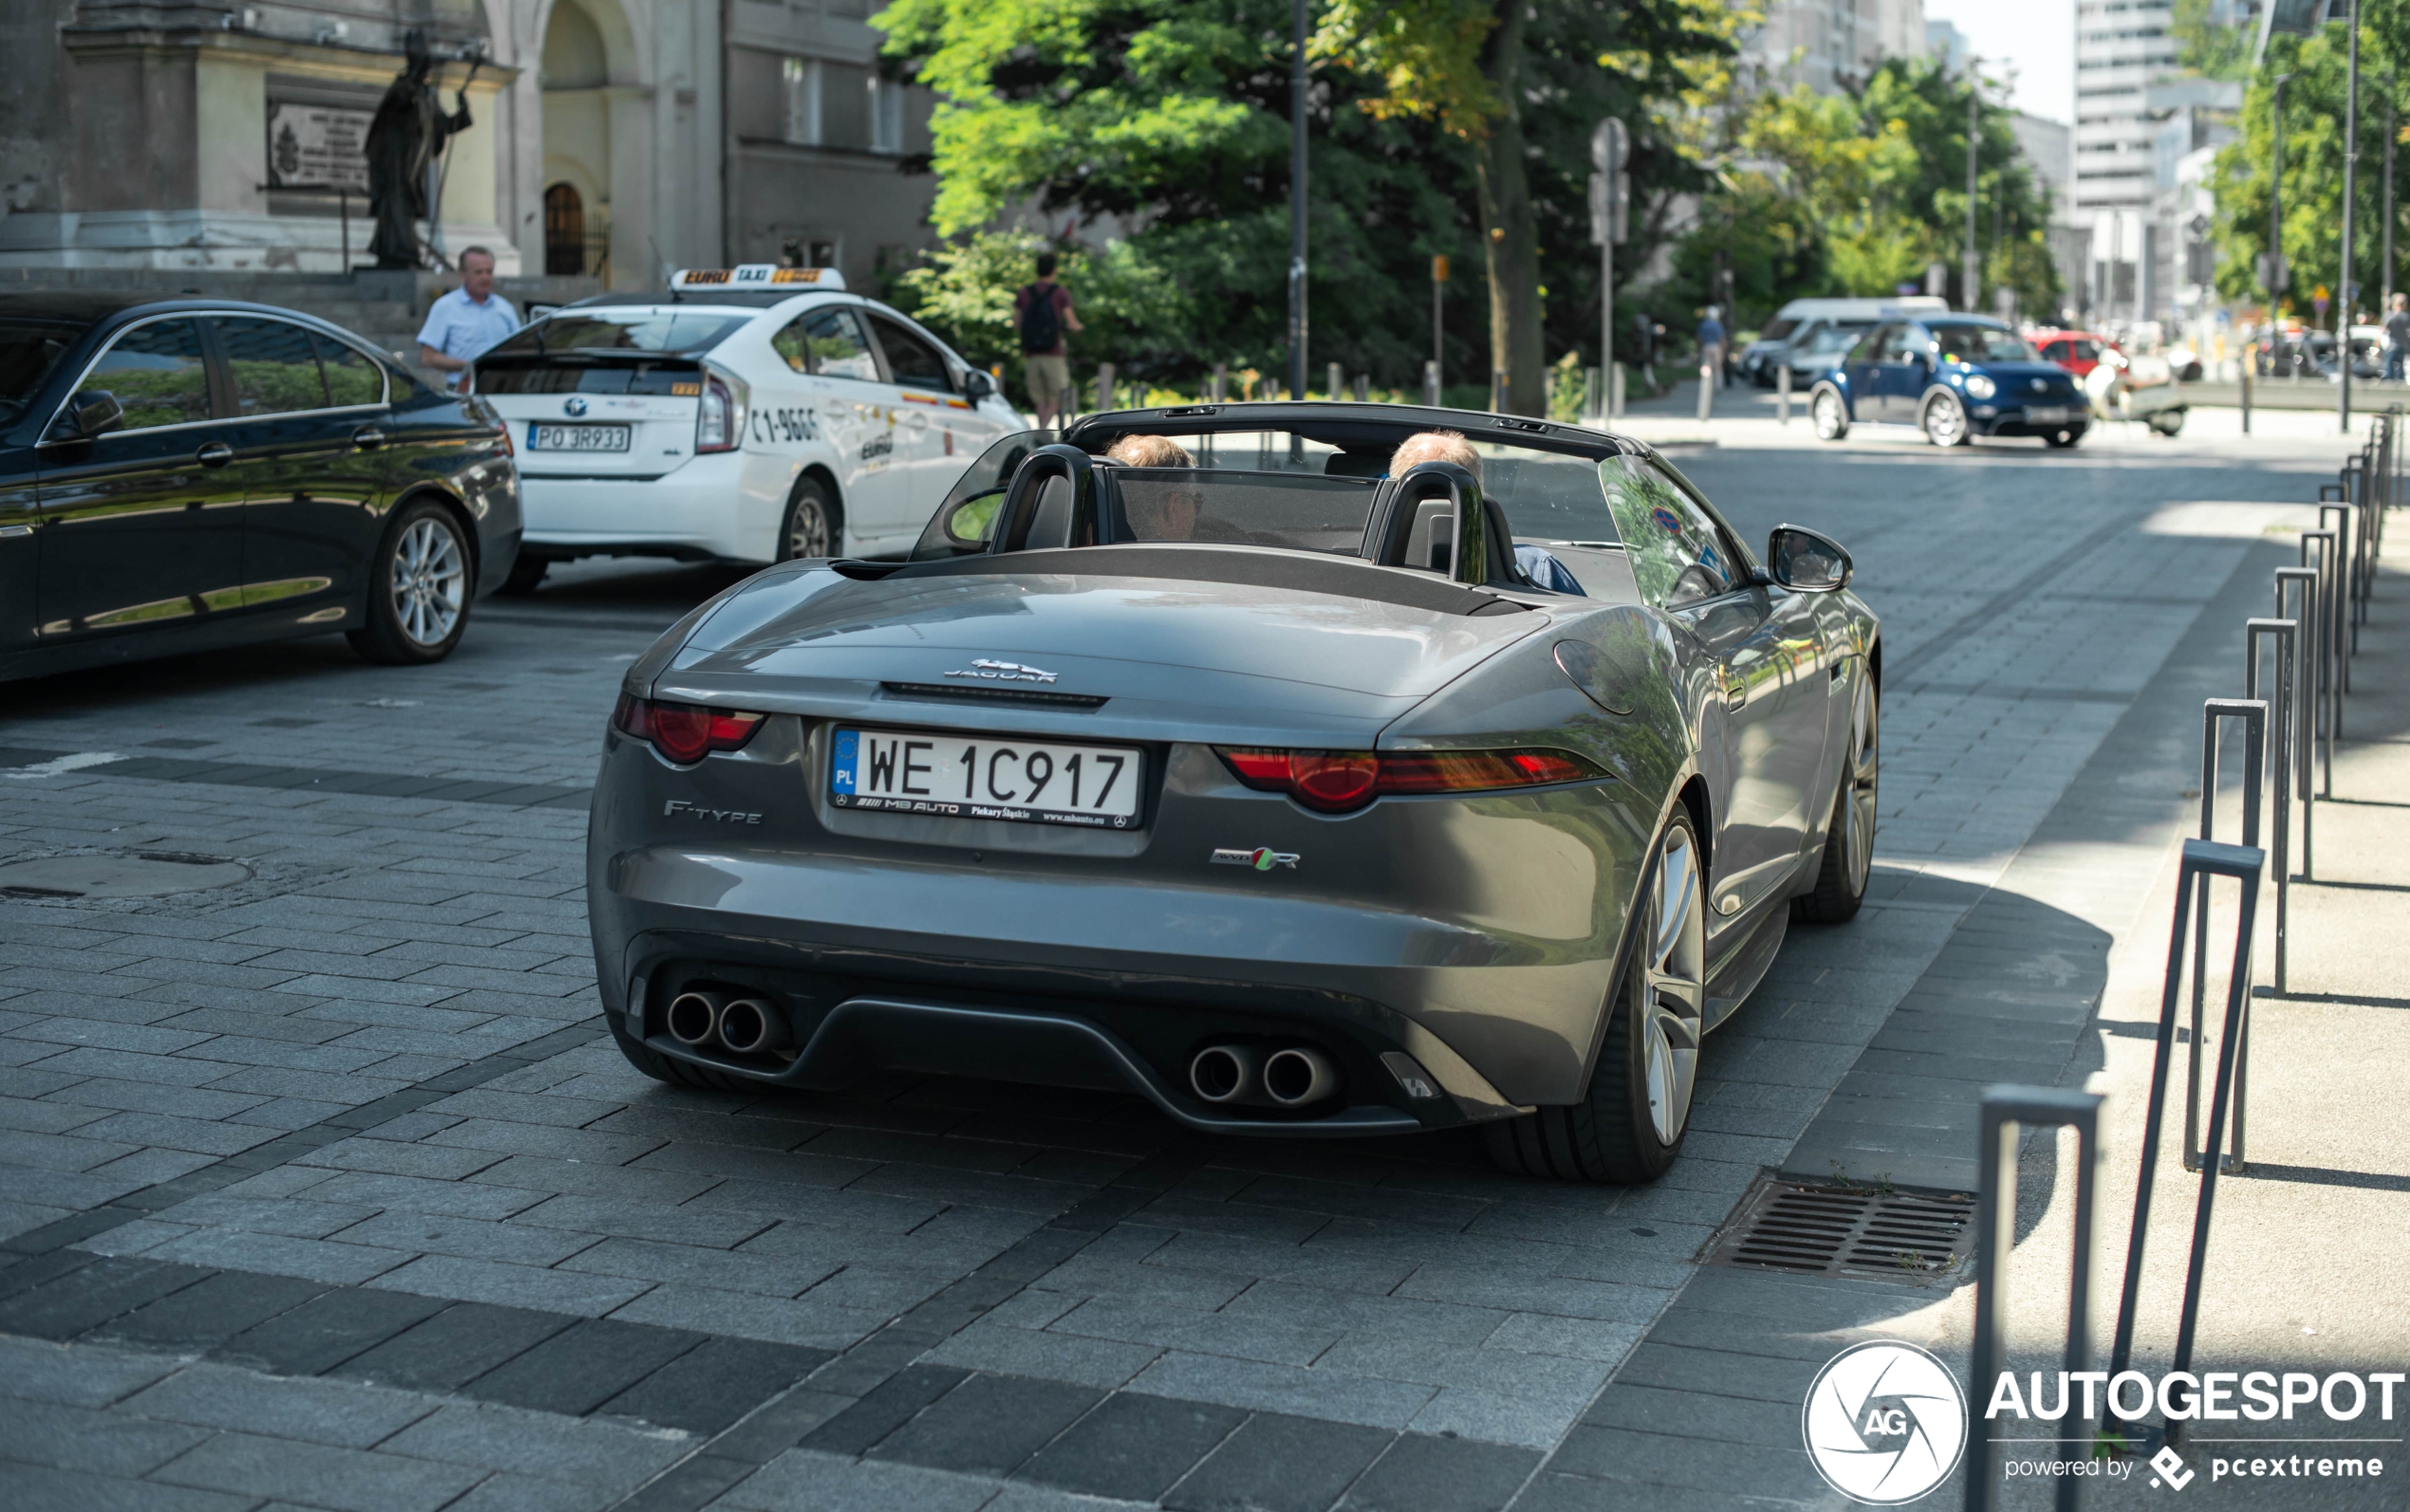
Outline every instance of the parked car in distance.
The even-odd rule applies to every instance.
[[[1832,365],[1859,335],[1882,320],[1925,311],[1945,312],[1948,302],[1935,296],[1900,296],[1886,299],[1843,298],[1808,298],[1789,301],[1781,307],[1756,339],[1743,349],[1735,362],[1742,375],[1760,387],[1775,387],[1777,371],[1787,364],[1792,369],[1794,387],[1804,389]]]
[[[2105,335],[2094,332],[2059,329],[2045,329],[2032,333],[2029,340],[2044,360],[2056,364],[2078,378],[2087,376],[2102,359],[2104,352],[2116,350],[2116,344]]]
[[[1888,321],[1867,333],[1828,376],[1818,381],[1810,395],[1810,414],[1817,435],[1826,441],[1844,440],[1852,425],[1870,422],[1915,425],[1937,447],[1964,446],[1975,436],[2039,436],[2055,449],[2080,443],[2092,418],[2092,409],[2067,370],[2047,362],[2006,323],[1987,316],[1951,313]]]
[[[667,294],[614,294],[577,302],[531,323],[477,359],[472,387],[518,431],[528,531],[510,590],[532,591],[552,562],[598,555],[766,563],[800,557],[898,554],[907,549],[954,480],[996,438],[1024,425],[989,378],[898,310],[847,292],[838,270],[751,266],[677,272]]]
[[[365,658],[399,665],[441,660],[459,643],[475,598],[505,581],[518,547],[521,513],[510,437],[482,401],[436,392],[349,333],[305,314],[240,302],[75,294],[0,295],[0,679],[342,630]]]

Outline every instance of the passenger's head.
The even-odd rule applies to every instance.
[[[1108,458],[1128,466],[1191,468],[1196,465],[1189,452],[1167,436],[1148,434],[1133,434],[1121,437],[1105,453]]]
[[[1398,477],[1418,463],[1437,461],[1450,463],[1463,468],[1474,475],[1477,483],[1481,477],[1480,457],[1462,433],[1455,431],[1437,430],[1417,433],[1401,443],[1390,460],[1389,474]]]
[[[1050,251],[1038,253],[1035,265],[1036,274],[1039,279],[1047,279],[1052,277],[1058,266],[1058,260],[1056,254]]]

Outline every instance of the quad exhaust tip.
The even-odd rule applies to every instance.
[[[665,1028],[680,1043],[696,1048],[715,1047],[744,1056],[784,1047],[790,1038],[785,1016],[772,1005],[758,998],[731,998],[714,991],[695,988],[674,997],[665,1015]]]
[[[1293,1045],[1267,1053],[1246,1044],[1220,1044],[1205,1047],[1193,1057],[1189,1070],[1190,1083],[1197,1097],[1210,1104],[1248,1103],[1297,1109],[1335,1095],[1341,1084],[1337,1069],[1321,1051]]]

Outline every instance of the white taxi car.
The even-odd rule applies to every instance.
[[[847,292],[837,270],[747,266],[677,272],[667,295],[605,295],[551,311],[482,355],[473,365],[473,387],[515,432],[526,528],[511,588],[531,589],[551,562],[597,554],[756,563],[800,557],[882,555],[906,550],[964,469],[998,436],[1026,427],[990,379],[898,310]]]

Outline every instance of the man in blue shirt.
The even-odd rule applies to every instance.
[[[1715,387],[1724,387],[1724,364],[1727,333],[1719,318],[1719,306],[1709,304],[1698,325],[1696,334],[1702,376],[1713,374]]]
[[[435,300],[417,338],[421,365],[451,375],[448,386],[458,389],[463,373],[473,359],[514,332],[521,325],[518,314],[508,300],[493,292],[496,260],[487,248],[473,246],[464,249],[458,258],[462,286]]]

